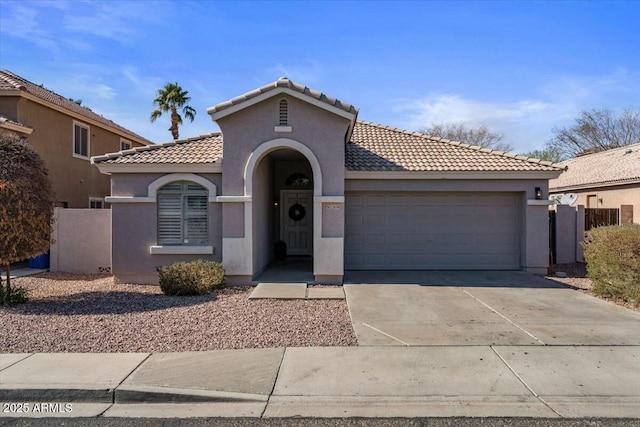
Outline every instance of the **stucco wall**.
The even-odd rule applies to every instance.
[[[50,254],[50,271],[63,271],[76,273],[95,274],[101,272],[109,272],[111,267],[111,211],[107,209],[67,209],[55,208],[55,220],[52,235],[53,241]]]
[[[270,215],[257,215],[259,209],[272,205],[275,192],[279,187],[270,180],[254,179],[252,183],[245,182],[245,175],[259,177],[265,173],[259,169],[263,164],[259,161],[251,166],[260,154],[267,158],[274,150],[291,148],[297,144],[304,145],[299,149],[312,151],[304,161],[316,157],[320,169],[313,174],[314,183],[320,187],[313,196],[344,196],[344,139],[350,122],[345,118],[288,95],[279,95],[216,120],[224,135],[223,171],[222,196],[238,196],[249,195],[253,198],[240,203],[236,200],[223,203],[223,236],[225,243],[224,261],[233,275],[245,278],[256,274],[270,257],[272,240],[261,236],[268,236],[263,220]],[[323,240],[321,222],[324,215],[315,208],[321,208],[322,201],[314,202],[314,275],[332,274],[341,269],[342,263],[333,258],[343,252],[337,248],[341,243],[342,234],[331,242]],[[279,103],[284,97],[288,102],[288,124],[291,132],[279,132],[276,128],[279,124]],[[332,220],[339,222],[329,232],[336,235],[344,228],[344,216]],[[254,230],[242,231],[248,222]],[[241,223],[239,219],[241,208],[245,215]],[[274,233],[275,224],[271,224],[269,232]],[[277,166],[273,173],[279,174]],[[248,165],[255,170],[247,170]]]
[[[544,180],[459,180],[455,179],[425,180],[414,180],[394,179],[382,180],[370,179],[366,180],[360,179],[347,179],[345,186],[345,191],[478,191],[489,192],[493,191],[502,192],[524,192],[527,198],[531,199],[535,199],[535,188],[540,187],[543,193],[543,199],[547,199],[548,195],[548,182]]]
[[[49,171],[57,202],[66,202],[70,208],[89,208],[89,197],[102,198],[110,194],[110,183],[109,176],[100,173],[97,168],[90,164],[89,158],[78,158],[73,156],[73,128],[74,118],[65,114],[29,100],[22,98],[17,102],[17,98],[11,97],[8,101],[2,97],[2,110],[9,112],[14,109],[15,115],[6,114],[10,118],[16,120],[34,129],[32,134],[28,136],[28,141],[45,161]],[[75,121],[89,127],[89,156],[97,155],[120,150],[121,136],[79,119]],[[142,144],[131,141],[134,147]],[[18,106],[13,108],[11,103]]]
[[[273,177],[273,165],[269,158],[263,158],[256,170],[254,177],[254,196],[252,204],[254,223],[254,227],[253,231],[254,235],[253,244],[255,257],[254,258],[254,272],[261,272],[273,258],[274,238],[274,212],[272,187]]]
[[[578,262],[584,262],[583,249],[582,245],[584,238],[585,217],[584,206],[580,205],[576,206],[560,205],[555,205],[556,215],[556,264],[566,264]]]
[[[567,191],[564,193],[574,193],[578,195],[578,199],[574,206],[578,205],[582,205],[588,208],[620,208],[621,205],[633,205],[633,223],[640,223],[640,184],[596,188],[587,190]],[[596,206],[589,205],[589,196],[595,196]]]
[[[117,281],[128,283],[142,283],[157,284],[157,268],[177,261],[187,261],[202,259],[220,262],[222,254],[222,217],[220,203],[208,203],[209,233],[209,242],[213,249],[213,255],[172,255],[150,254],[150,246],[157,246],[157,203],[113,203],[111,208],[113,233],[112,243],[113,251],[112,269]],[[114,174],[113,179],[114,196],[147,196],[147,186],[163,175],[155,174]],[[206,174],[201,176],[219,186],[221,182],[220,174]]]
[[[264,142],[280,138],[294,139],[308,147],[318,159],[322,169],[323,181],[323,194],[328,195],[342,195],[344,187],[344,139],[349,123],[346,119],[292,97],[284,96],[276,96],[217,121],[225,136],[223,170],[224,176],[223,195],[244,195],[244,183],[243,176],[249,155]],[[289,102],[289,123],[292,129],[290,133],[275,132],[274,128],[278,123],[278,102],[285,97]]]

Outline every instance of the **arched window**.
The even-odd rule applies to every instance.
[[[279,103],[279,126],[288,126],[288,101],[284,99],[282,99]]]
[[[312,184],[312,180],[306,175],[302,173],[297,172],[290,175],[285,181],[285,186],[290,187],[310,187]]]
[[[157,193],[158,245],[208,245],[208,190],[201,185],[188,181],[175,181],[162,186]]]

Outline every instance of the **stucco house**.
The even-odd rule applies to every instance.
[[[557,164],[566,168],[566,172],[556,178],[549,181],[551,195],[558,196],[572,192],[578,196],[574,205],[582,205],[588,208],[611,208],[620,209],[620,223],[640,223],[640,143],[635,144],[570,159]]]
[[[0,132],[11,131],[25,136],[47,165],[56,198],[56,206],[72,208],[106,208],[104,199],[110,192],[110,179],[97,171],[90,163],[90,156],[119,150],[150,145],[150,141],[74,102],[7,70],[1,70],[0,75]]]
[[[282,241],[290,257],[311,257],[315,282],[341,283],[346,270],[417,270],[424,269],[523,270],[534,273],[546,273],[548,265],[548,180],[561,174],[561,169],[550,163],[357,120],[358,111],[354,106],[284,78],[207,109],[222,132],[95,157],[91,161],[112,180],[112,194],[107,199],[112,205],[112,269],[117,281],[136,283],[157,283],[156,267],[178,260],[207,259],[223,262],[230,282],[250,282],[274,260],[276,243]]]

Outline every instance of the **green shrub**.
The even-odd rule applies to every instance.
[[[221,287],[224,283],[225,272],[222,264],[215,262],[198,260],[191,262],[177,262],[167,266],[164,266],[158,269],[161,289],[165,295],[199,295],[209,293],[217,287]]]
[[[27,289],[20,287],[11,287],[9,294],[7,296],[7,290],[0,279],[0,305],[10,305],[26,303],[28,300],[28,293]]]
[[[620,299],[638,305],[640,304],[640,224],[628,224],[619,226],[597,227],[588,232],[585,241],[585,249],[584,254],[587,265],[588,276],[593,282],[593,291],[598,295]]]

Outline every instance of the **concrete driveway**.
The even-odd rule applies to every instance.
[[[584,294],[552,281],[526,273],[510,271],[452,272],[352,272],[347,272],[344,287],[355,332],[360,346],[492,345],[640,345],[640,313],[616,305]]]

